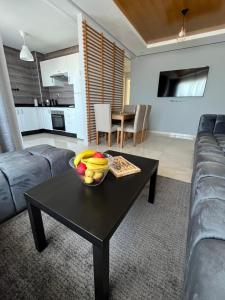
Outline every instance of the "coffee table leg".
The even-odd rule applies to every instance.
[[[39,209],[31,204],[30,202],[27,202],[28,207],[28,211],[34,240],[36,248],[39,252],[40,252],[46,248],[47,244],[47,242],[45,236],[42,218],[40,209]]]
[[[157,177],[157,173],[158,169],[156,169],[154,173],[152,175],[150,181],[149,193],[148,202],[152,203],[152,204],[154,203],[155,193],[156,183]]]
[[[95,294],[95,299],[98,300],[107,300],[109,296],[109,242],[107,242],[101,245],[102,246],[93,245],[93,254],[94,270],[94,274]]]

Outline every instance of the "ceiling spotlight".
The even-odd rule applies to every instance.
[[[182,16],[183,16],[181,29],[179,33],[178,34],[177,40],[179,41],[183,41],[185,38],[186,34],[185,21],[185,17],[187,14],[189,10],[188,8],[184,8],[186,9],[182,9],[181,12]]]
[[[26,61],[34,61],[34,60],[33,56],[28,47],[26,44],[25,39],[25,37],[27,34],[21,30],[19,32],[21,36],[23,39],[23,41],[24,43],[20,52],[20,59]]]

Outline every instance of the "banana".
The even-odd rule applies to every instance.
[[[81,159],[86,158],[88,158],[94,155],[96,152],[95,150],[86,150],[82,152],[77,155],[74,160],[74,165],[77,167],[78,164],[80,163]]]
[[[106,158],[98,158],[92,157],[90,158],[84,159],[85,164],[86,163],[89,163],[99,165],[107,165],[108,163],[108,159]]]
[[[108,165],[102,165],[92,164],[88,162],[86,164],[88,170],[100,171],[104,171],[108,169]]]

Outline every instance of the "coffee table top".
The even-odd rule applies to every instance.
[[[40,209],[44,211],[88,240],[93,243],[103,242],[110,239],[113,234],[145,185],[158,166],[158,160],[150,159],[113,151],[106,151],[113,156],[121,155],[134,164],[141,168],[141,172],[136,174],[131,175],[120,178],[117,178],[109,172],[103,183],[95,187],[90,187],[86,186],[82,183],[73,168],[29,190],[25,195],[27,200]]]

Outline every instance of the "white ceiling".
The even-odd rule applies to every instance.
[[[22,41],[18,31],[21,29],[29,34],[26,39],[28,45],[31,50],[38,51],[42,53],[46,53],[72,46],[77,44],[77,28],[76,21],[64,13],[52,6],[50,1],[42,0],[0,0],[0,30],[4,44],[17,49],[21,49]]]
[[[21,29],[28,33],[27,43],[30,48],[39,52],[46,53],[65,48],[73,45],[78,44],[77,29],[77,25],[76,20],[78,11],[84,12],[107,31],[123,45],[127,49],[136,56],[184,48],[225,41],[225,33],[177,43],[148,48],[143,40],[112,0],[0,0],[0,29],[4,44],[16,48],[21,48],[22,40],[18,32]]]

